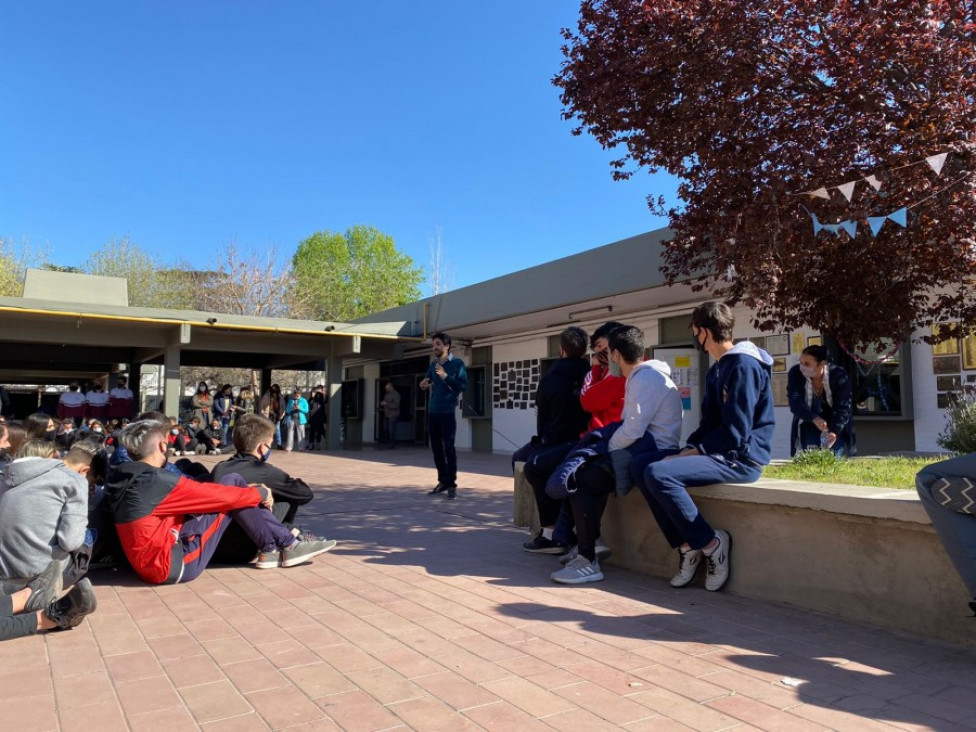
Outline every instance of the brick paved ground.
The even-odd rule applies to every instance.
[[[275,463],[313,483],[320,492],[305,523],[307,528],[341,540],[340,548],[308,565],[287,570],[214,568],[189,585],[149,588],[125,572],[96,573],[100,611],[76,630],[0,644],[0,730],[233,730],[420,729],[424,730],[643,729],[976,729],[976,654],[956,647],[900,636],[820,615],[696,589],[673,590],[663,581],[610,567],[606,582],[579,588],[555,586],[547,579],[556,559],[520,552],[523,531],[511,528],[511,483],[505,458],[464,454],[461,498],[455,503],[424,495],[433,477],[426,451],[400,449],[394,452],[343,453],[340,457],[275,453]]]

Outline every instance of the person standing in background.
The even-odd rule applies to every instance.
[[[435,358],[429,366],[426,377],[420,382],[420,387],[430,392],[428,404],[428,434],[438,476],[438,482],[428,495],[446,492],[449,500],[455,500],[457,485],[457,463],[455,447],[456,423],[456,412],[461,395],[467,390],[467,375],[463,361],[451,353],[452,338],[447,334],[439,331],[432,336],[432,347]]]
[[[400,407],[401,397],[391,381],[386,381],[384,388],[384,394],[381,404],[383,409],[388,448],[392,449],[396,447],[396,437],[397,425],[400,415]]]

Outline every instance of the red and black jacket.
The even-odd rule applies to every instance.
[[[130,563],[142,579],[153,584],[163,583],[169,578],[174,544],[179,543],[179,533],[188,515],[222,513],[258,505],[264,498],[257,487],[244,488],[213,483],[202,483],[135,460],[116,466],[109,475],[106,484],[107,497],[116,525],[121,544]]]

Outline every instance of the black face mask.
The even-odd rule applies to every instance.
[[[56,437],[56,430],[49,430],[44,433],[44,439],[49,441],[54,442]]]
[[[706,351],[703,340],[698,339],[702,333],[707,332],[702,328],[697,336],[693,332],[693,340],[694,346],[697,351],[701,353],[705,353]],[[707,334],[705,338],[707,340]]]

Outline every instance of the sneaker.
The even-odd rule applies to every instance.
[[[68,629],[73,628],[80,624],[85,617],[95,611],[97,607],[97,600],[89,579],[84,578],[74,585],[65,597],[52,603],[45,611],[45,615],[62,629]]]
[[[290,546],[285,548],[280,552],[281,556],[280,567],[289,567],[301,564],[316,556],[329,551],[335,547],[337,543],[335,540],[326,540],[301,540]]]
[[[608,559],[612,554],[612,549],[600,539],[598,538],[595,543],[595,552],[597,559]]]
[[[716,530],[715,534],[720,543],[710,555],[705,555],[706,571],[705,589],[709,591],[719,591],[728,580],[730,573],[730,563],[731,537],[725,530]]]
[[[701,565],[702,551],[691,549],[682,552],[679,548],[679,565],[678,572],[671,578],[670,583],[672,587],[679,588],[684,587],[693,581]]]
[[[565,545],[547,538],[540,532],[533,540],[524,542],[522,545],[523,550],[530,553],[549,554],[561,554],[566,551]]]
[[[448,500],[456,500],[457,496],[457,494],[456,489],[449,489],[447,493],[446,498]]]
[[[449,490],[448,486],[444,483],[438,482],[436,486],[432,490],[428,492],[428,495],[435,495]]]
[[[550,577],[555,582],[563,584],[580,584],[604,580],[604,576],[600,568],[599,560],[595,559],[592,563],[584,557],[579,555],[562,569],[552,573]]]
[[[277,568],[281,566],[281,554],[280,550],[275,549],[267,551],[260,551],[252,562],[257,569],[266,569]]]
[[[26,586],[31,589],[31,594],[25,604],[24,612],[35,612],[51,605],[62,591],[63,585],[63,573],[60,561],[52,560],[48,565],[45,570],[29,581]]]
[[[578,547],[579,546],[575,545],[564,554],[560,556],[558,561],[562,564],[565,565],[574,560],[578,555]]]

